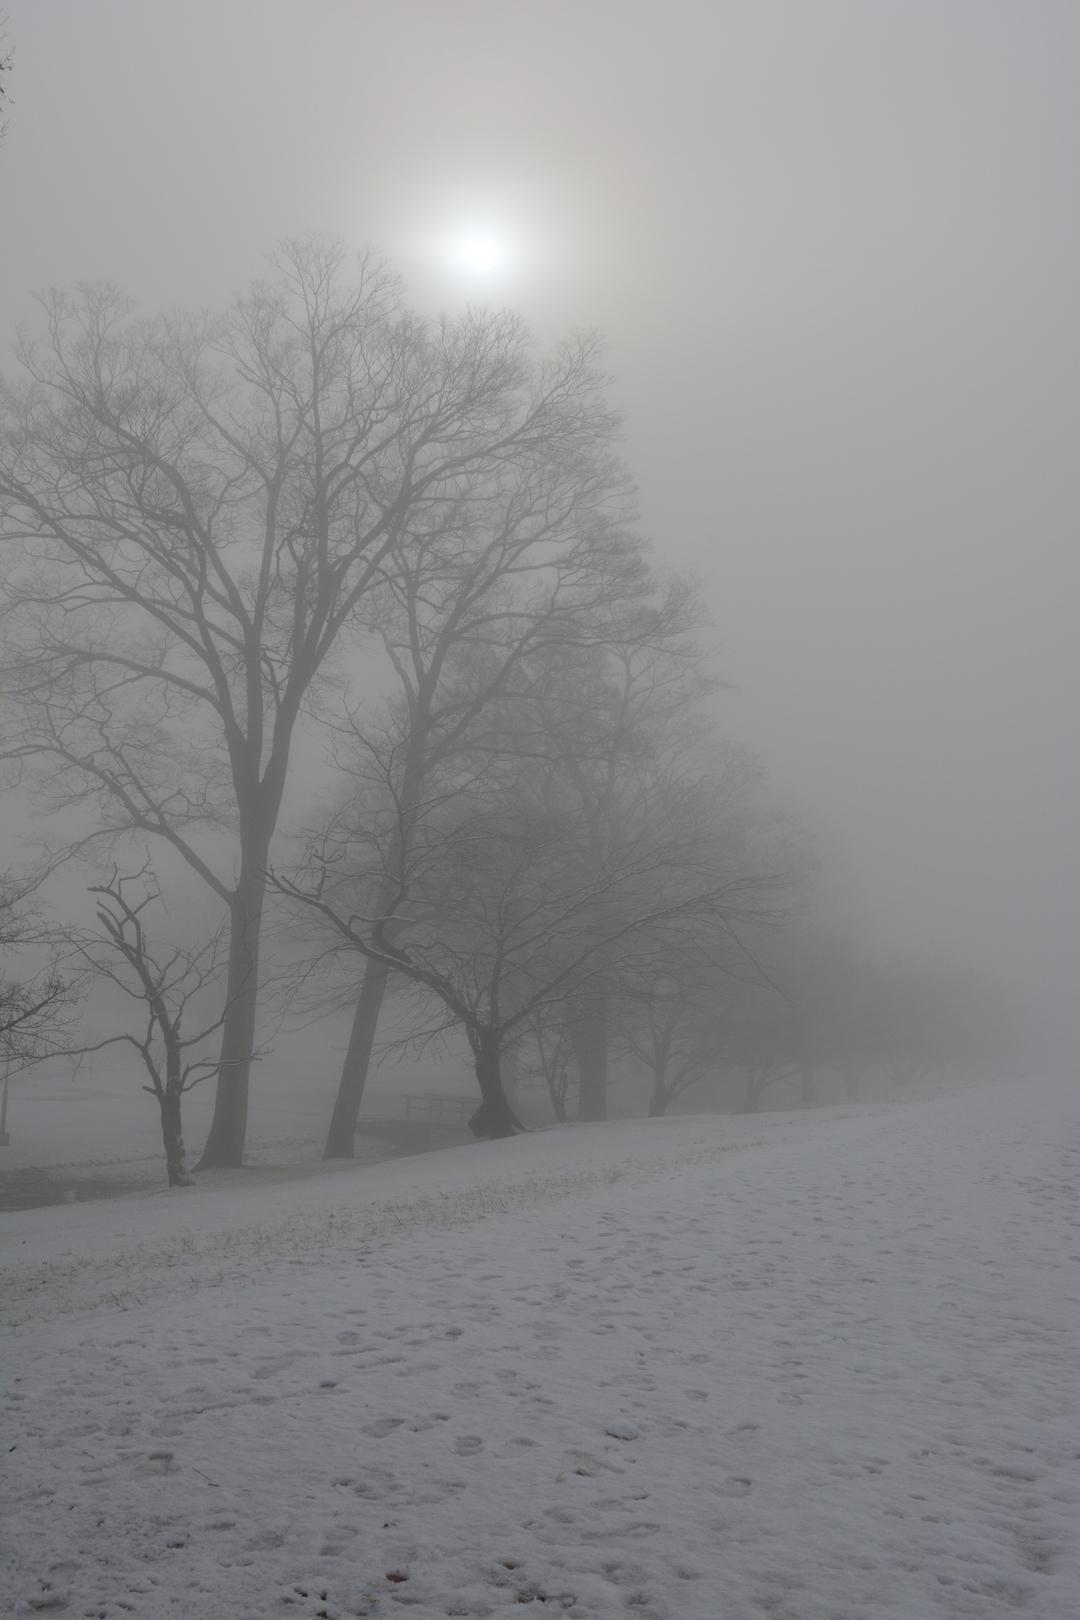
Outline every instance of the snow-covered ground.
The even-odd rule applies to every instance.
[[[1043,1083],[897,1108],[852,1108],[742,1120],[716,1116],[574,1128],[319,1176],[35,1210],[4,1218],[7,1422],[1,1611],[152,1620],[337,1620],[350,1615],[511,1617],[525,1605],[586,1620],[911,1620],[1006,1616],[1062,1620],[1080,1611],[1080,1433],[1074,1408],[1080,1243],[1075,1200],[1078,1094]]]

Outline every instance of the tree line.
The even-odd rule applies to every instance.
[[[558,1116],[573,1086],[581,1119],[604,1118],[610,1057],[629,1053],[650,1076],[654,1114],[733,1052],[747,1078],[746,1107],[793,1072],[812,1101],[814,1069],[843,1051],[853,1066],[911,1031],[888,1036],[866,975],[806,919],[813,857],[805,834],[772,804],[755,761],[719,733],[702,615],[692,582],[664,575],[640,535],[597,340],[582,335],[541,356],[517,316],[483,312],[428,322],[407,309],[397,277],[370,256],[353,265],[337,242],[287,242],[267,275],[221,314],[144,317],[113,287],[47,293],[39,331],[18,341],[19,378],[0,390],[4,758],[10,782],[65,831],[59,858],[89,867],[95,916],[37,934],[49,957],[40,974],[0,990],[0,1008],[45,1002],[19,1023],[0,1010],[0,1037],[26,1054],[67,1041],[41,1025],[52,1002],[103,976],[139,1006],[139,1028],[114,1035],[137,1049],[160,1110],[171,1182],[186,1180],[179,1100],[200,1079],[217,1087],[204,1167],[242,1163],[270,931],[285,926],[288,995],[328,983],[351,1004],[351,1029],[326,1145],[327,1156],[350,1156],[387,991],[419,1029],[459,1028],[472,1054],[478,1089],[475,1134],[501,1137],[522,1127],[504,1083],[507,1062],[541,1073]],[[216,925],[194,946],[165,940],[158,850],[204,891]],[[26,895],[15,883],[6,915],[26,918]]]

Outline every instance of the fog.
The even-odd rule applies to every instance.
[[[1053,0],[0,0],[0,1166],[8,1405],[0,1611],[229,1620],[418,1616],[508,1620],[527,1604],[577,1620],[1059,1617],[1076,1610],[1075,1231],[1080,854],[1079,563],[1080,10]]]
[[[108,277],[146,306],[221,304],[256,272],[278,237],[317,228],[387,252],[422,308],[505,301],[545,336],[592,325],[604,333],[647,530],[662,559],[697,572],[717,622],[723,672],[739,690],[725,701],[724,724],[760,748],[777,780],[830,827],[864,905],[889,937],[937,944],[1025,984],[1045,1019],[1070,1023],[1077,952],[1076,546],[1078,417],[1076,112],[1069,71],[1079,39],[1069,4],[588,5],[255,5],[15,4],[6,7],[16,67],[0,177],[0,324],[8,335],[40,285]],[[446,233],[474,221],[509,238],[509,261],[486,278],[439,255]]]

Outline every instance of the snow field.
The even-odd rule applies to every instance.
[[[1080,1243],[1075,1195],[1077,1098],[1055,1086],[907,1106],[738,1121],[711,1117],[557,1131],[316,1178],[27,1212],[8,1219],[6,1552],[0,1611],[153,1620],[345,1620],[345,1616],[510,1617],[526,1608],[585,1620],[944,1620],[1008,1616],[1065,1620],[1080,1607],[1075,1369]]]

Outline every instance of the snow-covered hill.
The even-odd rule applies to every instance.
[[[32,1211],[4,1219],[7,1423],[1,1611],[154,1620],[340,1620],[346,1616],[512,1616],[526,1606],[583,1620],[944,1620],[966,1616],[1061,1620],[1078,1610],[1079,1433],[1074,1405],[1080,1244],[1075,1197],[1077,1094],[1042,1084],[893,1109],[849,1109],[739,1121],[715,1116],[567,1129],[321,1176]]]

